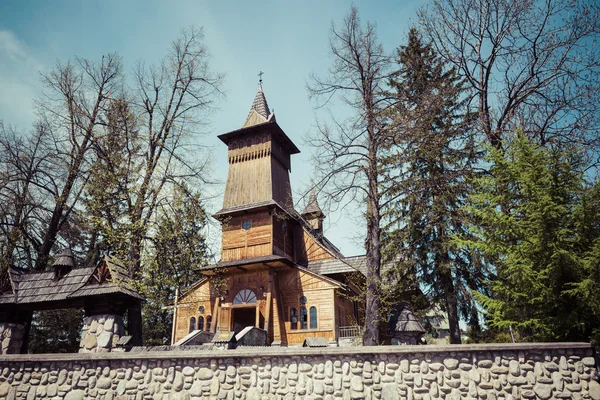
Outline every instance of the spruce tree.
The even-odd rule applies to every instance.
[[[472,195],[471,213],[478,223],[474,230],[476,240],[465,241],[475,250],[480,251],[494,268],[497,276],[491,282],[491,296],[479,296],[487,312],[487,321],[492,328],[502,331],[515,330],[520,339],[530,341],[559,341],[588,340],[600,326],[599,311],[595,286],[600,275],[598,271],[598,250],[600,242],[600,221],[598,187],[588,188],[584,181],[580,158],[574,150],[562,147],[539,147],[519,132],[505,151],[492,150],[487,161],[491,164],[489,174],[477,179],[477,190]]]
[[[396,131],[394,145],[400,148],[388,161],[388,167],[401,171],[402,180],[396,186],[394,196],[398,196],[387,215],[390,226],[387,233],[389,240],[386,247],[393,255],[402,254],[404,267],[412,268],[430,302],[448,313],[451,343],[461,343],[459,323],[461,314],[474,325],[478,326],[478,317],[472,294],[473,290],[482,288],[482,272],[472,256],[454,244],[453,236],[465,232],[464,217],[461,207],[469,190],[469,178],[473,172],[473,165],[477,161],[474,134],[472,129],[473,115],[466,111],[466,99],[464,86],[454,68],[446,68],[430,45],[423,43],[417,30],[413,28],[409,33],[408,44],[399,48],[397,52],[398,70],[390,82],[395,102],[391,117],[391,125]]]

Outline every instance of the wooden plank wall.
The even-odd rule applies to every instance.
[[[229,143],[228,157],[229,161],[228,177],[224,197],[223,208],[227,208],[270,200],[272,196],[271,163],[271,134],[261,133],[237,139]]]
[[[269,255],[272,254],[272,235],[273,229],[272,222],[272,218],[268,210],[231,217],[222,224],[222,250],[221,261],[228,261],[239,260]],[[245,221],[250,221],[251,227],[248,229],[243,229],[241,224]]]
[[[294,237],[295,227],[298,223],[294,220],[281,215],[281,213],[276,210],[273,216],[273,254],[283,256],[289,258],[290,260],[294,260]]]
[[[222,317],[219,318],[219,326],[220,330],[230,330],[232,326],[232,311],[236,306],[232,304],[236,294],[242,290],[247,289],[253,291],[256,296],[259,313],[258,316],[260,328],[264,328],[264,321],[268,320],[266,313],[268,309],[266,302],[267,295],[269,288],[269,277],[268,270],[264,270],[243,272],[243,271],[233,274],[226,274],[223,278],[227,280],[227,288],[228,294],[224,297],[220,308]],[[256,307],[256,304],[245,306],[248,307]]]
[[[275,200],[287,210],[293,210],[293,201],[291,191],[291,187],[288,169],[275,158],[272,158],[271,162],[272,184],[272,190],[273,200]]]
[[[281,292],[284,317],[284,323],[287,333],[287,339],[288,345],[295,345],[302,344],[306,337],[323,337],[330,341],[335,340],[335,286],[328,282],[314,275],[298,270],[281,271],[278,275]],[[295,308],[299,311],[301,306],[300,299],[303,295],[307,298],[307,303],[303,306],[307,308],[308,318],[308,330],[300,329],[300,322],[298,322],[298,330],[291,330],[290,313],[291,308]],[[317,329],[310,329],[310,316],[309,311],[314,305],[317,309],[317,318],[318,324]]]
[[[271,276],[269,269],[225,274],[228,292],[219,306],[217,330],[231,330],[233,311],[236,307],[232,301],[238,292],[244,289],[251,289],[257,297],[259,327],[265,329],[264,325],[268,320],[269,342],[279,340],[288,345],[301,345],[306,337],[322,337],[330,341],[337,340],[337,326],[346,326],[354,323],[354,307],[352,301],[336,293],[336,286],[316,275],[297,269],[284,269]],[[200,305],[205,305],[204,318],[213,313],[214,297],[211,302],[208,281],[181,300],[193,305],[179,308],[176,329],[176,341],[188,334],[190,317],[199,317],[197,310]],[[300,321],[296,330],[291,330],[290,312],[291,308],[296,308],[299,316],[301,306],[307,307],[308,329],[301,329]],[[317,318],[318,324],[316,329],[310,329],[310,310],[313,306],[317,308]],[[299,300],[304,295],[307,299],[306,304],[302,305]],[[275,289],[279,289],[278,297]],[[266,301],[271,301],[270,307]]]
[[[198,286],[193,290],[181,298],[180,298],[177,310],[177,317],[175,333],[175,342],[186,336],[189,332],[190,320],[192,317],[196,318],[196,325],[200,316],[204,317],[204,330],[208,331],[208,327],[206,323],[206,319],[208,316],[212,316],[214,301],[214,296],[211,296],[210,285],[209,281],[205,281],[204,283]],[[204,306],[204,312],[200,314],[199,310],[200,306]],[[212,323],[216,323],[216,321],[212,321]]]

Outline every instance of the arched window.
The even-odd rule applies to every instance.
[[[196,329],[196,319],[195,317],[191,317],[189,325],[189,333],[190,333]]]
[[[210,315],[206,317],[206,331],[210,331],[211,328],[212,316]]]
[[[199,316],[198,321],[198,330],[202,331],[203,329],[204,331],[204,318],[203,316]]]
[[[294,330],[298,329],[298,323],[297,325],[298,319],[298,312],[296,308],[291,308],[290,311],[290,329]]]
[[[308,329],[307,312],[307,311],[306,307],[302,306],[301,308],[300,306],[300,329]]]
[[[255,294],[252,290],[248,289],[243,289],[236,294],[233,300],[233,305],[240,304],[254,304],[258,301]]]
[[[317,324],[317,309],[315,306],[311,306],[309,312],[310,310],[310,329],[317,329],[318,325]]]

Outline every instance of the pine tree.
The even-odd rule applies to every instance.
[[[390,82],[395,102],[391,117],[392,126],[396,129],[395,145],[401,149],[388,159],[389,167],[401,170],[402,181],[397,183],[394,195],[399,195],[387,215],[390,226],[387,235],[389,241],[386,247],[393,255],[402,253],[405,266],[412,268],[423,290],[433,303],[448,313],[451,343],[460,343],[459,319],[461,314],[476,326],[479,321],[471,291],[481,288],[483,275],[475,259],[453,242],[453,236],[466,232],[461,207],[469,190],[469,178],[473,173],[473,166],[477,159],[474,134],[472,128],[473,115],[466,112],[466,99],[464,85],[453,68],[446,68],[430,45],[422,43],[417,30],[413,28],[409,33],[408,44],[399,48],[397,54],[399,69]]]

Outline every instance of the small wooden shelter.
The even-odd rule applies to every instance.
[[[300,151],[277,123],[274,114],[270,112],[260,85],[243,128],[218,136],[228,148],[229,169],[222,209],[213,216],[222,223],[222,248],[220,261],[203,269],[204,278],[190,287],[179,299],[175,309],[173,343],[196,330],[239,332],[248,325],[267,330],[267,344],[302,345],[308,337],[323,338],[329,342],[337,342],[341,332],[356,332],[342,327],[356,326],[361,317],[359,303],[353,300],[359,294],[349,276],[364,269],[365,257],[345,257],[323,234],[323,214],[314,191],[301,214],[294,209],[289,176],[292,155]]]
[[[125,269],[119,261],[107,254],[95,266],[85,267],[77,267],[71,250],[67,249],[58,253],[52,271],[34,272],[11,268],[5,272],[0,280],[0,332],[2,343],[2,354],[27,352],[27,339],[32,313],[39,310],[74,308],[83,308],[86,316],[81,341],[81,351],[110,351],[115,343],[124,335],[123,315],[128,311],[133,321],[139,319],[142,297],[133,289]],[[132,343],[141,344],[141,332],[132,332]],[[97,326],[101,319],[102,329]]]

